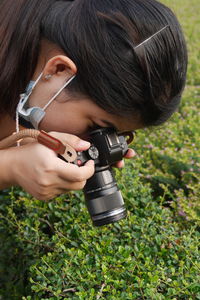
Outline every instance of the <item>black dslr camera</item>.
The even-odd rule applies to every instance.
[[[116,162],[121,160],[128,150],[128,142],[123,135],[118,135],[113,128],[101,128],[90,132],[89,139],[91,146],[87,151],[79,152],[77,160],[78,165],[83,165],[87,160],[93,159],[95,163],[95,172],[93,176],[87,180],[85,187],[83,189],[87,207],[94,225],[96,226],[100,226],[118,221],[125,217],[126,217],[126,210],[122,196],[117,186],[111,166]],[[132,133],[129,133],[129,141],[132,137]]]

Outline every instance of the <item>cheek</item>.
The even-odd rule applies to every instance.
[[[87,120],[83,118],[75,116],[75,115],[71,113],[72,114],[62,112],[56,113],[46,112],[45,118],[41,121],[40,125],[40,129],[44,130],[48,132],[51,131],[55,131],[72,134],[76,135],[80,135],[84,133],[88,130],[89,125]]]

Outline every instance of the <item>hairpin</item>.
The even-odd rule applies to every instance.
[[[147,42],[154,37],[164,30],[170,26],[168,25],[167,25],[161,29],[148,38],[146,39],[135,47],[133,48],[135,49],[141,46],[145,43]]]

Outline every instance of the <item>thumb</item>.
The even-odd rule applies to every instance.
[[[86,150],[90,147],[90,143],[87,141],[83,140],[78,137],[74,135],[65,133],[57,132],[51,131],[53,132],[49,132],[50,135],[56,138],[62,142],[64,144],[68,144],[73,147],[76,151],[82,151]]]

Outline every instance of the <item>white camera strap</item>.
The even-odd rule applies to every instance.
[[[35,129],[38,129],[39,125],[39,124],[44,117],[45,115],[45,111],[47,108],[55,99],[64,89],[75,77],[77,75],[73,75],[58,91],[47,103],[43,108],[37,107],[33,107],[29,108],[28,105],[28,100],[33,91],[33,90],[41,78],[43,74],[42,72],[37,79],[35,80],[37,81],[31,81],[27,87],[25,93],[24,93],[20,95],[20,99],[16,110],[16,132],[19,132],[19,116],[21,117],[32,124]]]

